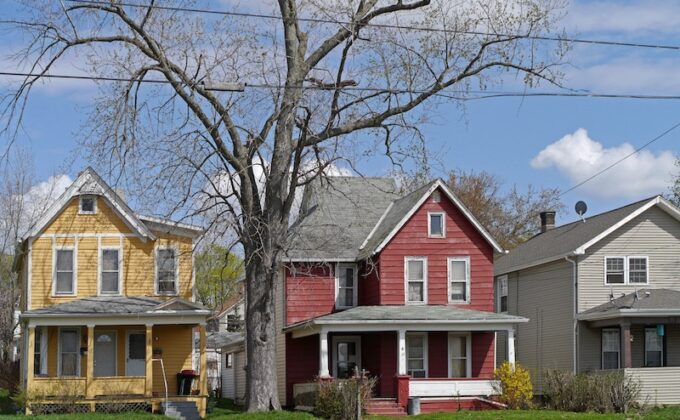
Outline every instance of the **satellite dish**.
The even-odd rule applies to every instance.
[[[585,223],[584,215],[587,211],[587,204],[583,201],[578,201],[575,206],[575,210],[576,212],[583,220]]]

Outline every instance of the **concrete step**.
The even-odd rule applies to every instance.
[[[166,406],[164,403],[164,415],[171,418],[179,420],[200,420],[200,416],[196,404],[193,402],[169,402]]]

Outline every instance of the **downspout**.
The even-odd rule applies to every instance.
[[[566,255],[565,260],[571,263],[573,268],[572,272],[573,272],[573,315],[573,370],[574,374],[577,374],[577,344],[578,330],[577,311],[578,313],[577,304],[578,289],[577,270],[577,259],[571,259]]]

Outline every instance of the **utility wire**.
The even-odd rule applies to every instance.
[[[472,100],[511,97],[557,97],[590,98],[629,99],[654,100],[680,100],[680,95],[655,95],[633,94],[620,94],[589,92],[523,92],[501,91],[474,91],[462,92],[458,94],[441,91],[435,96],[459,100]],[[27,77],[114,82],[125,82],[163,84],[171,84],[169,80],[151,79],[135,79],[116,77],[57,74],[49,74],[14,72],[8,72],[0,71],[0,76],[19,77]],[[290,86],[270,84],[226,83],[207,84],[198,83],[208,90],[230,92],[240,92],[246,89],[283,89],[287,88],[334,91],[331,87],[311,85]],[[414,90],[367,87],[345,86],[338,89],[345,91],[356,91],[383,92],[387,94],[420,94],[430,92],[426,90]],[[462,96],[467,93],[479,96]]]
[[[369,23],[361,26],[386,29],[396,29],[429,32],[503,37],[528,39],[532,40],[562,42],[611,46],[660,49],[680,51],[680,45],[673,45],[655,44],[579,38],[552,36],[495,33],[480,31],[469,31],[441,28],[434,28],[391,24]],[[223,11],[211,9],[158,5],[152,5],[155,9],[171,11],[209,14],[261,19],[284,20],[282,16],[258,13]],[[308,18],[298,17],[297,21],[316,23],[332,24],[346,26],[356,25],[356,22],[316,18]],[[68,2],[88,5],[111,6],[111,3],[99,0],[64,0]],[[147,8],[151,5],[126,2],[116,2],[115,6],[138,8]]]
[[[576,189],[595,178],[611,169],[634,155],[638,153],[649,146],[653,143],[661,139],[675,130],[680,127],[680,121],[646,143],[636,149],[632,152],[603,169],[583,180],[566,190],[560,193],[558,197],[559,198]]]

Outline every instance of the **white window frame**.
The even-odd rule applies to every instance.
[[[428,303],[428,257],[421,257],[411,256],[404,258],[404,283],[405,303],[411,305],[424,305]],[[421,261],[423,264],[423,301],[409,301],[409,297],[408,288],[409,282],[408,263],[411,261]]]
[[[648,368],[648,360],[647,355],[648,351],[647,346],[647,342],[646,338],[648,330],[653,330],[658,335],[657,327],[653,327],[645,326],[644,331],[644,342],[643,346],[644,350],[644,366]],[[664,336],[661,336],[661,349],[660,351],[661,355],[660,359],[661,365],[658,367],[665,367],[664,360]]]
[[[611,327],[609,328],[602,328],[601,331],[601,338],[600,336],[601,342],[601,366],[602,370],[605,370],[604,354],[605,353],[604,344],[604,335],[605,331],[615,331],[618,335],[619,339],[617,340],[618,344],[618,350],[617,365],[616,370],[621,368],[621,341],[622,333],[620,328],[616,327]],[[607,371],[611,369],[606,369]]]
[[[77,296],[77,268],[78,264],[77,255],[77,247],[70,245],[53,245],[52,256],[52,297]],[[57,251],[72,251],[73,255],[72,264],[72,290],[70,293],[62,292],[57,292]]]
[[[336,309],[345,309],[357,306],[358,294],[358,268],[357,264],[349,263],[337,263],[335,269],[335,305]],[[340,274],[344,268],[351,268],[353,271],[352,289],[353,293],[353,305],[339,305],[340,288]]]
[[[98,269],[97,273],[98,279],[98,295],[113,296],[118,296],[122,295],[122,283],[123,261],[122,249],[118,246],[100,246],[98,260]],[[116,293],[110,292],[104,292],[102,287],[103,275],[103,251],[110,251],[114,250],[118,252],[118,290]]]
[[[156,295],[163,296],[178,296],[180,287],[179,270],[180,263],[178,247],[173,245],[167,246],[156,246],[154,254],[154,290]],[[173,250],[175,257],[175,292],[161,292],[159,289],[159,280],[158,271],[159,267],[158,262],[158,255],[160,250]]]
[[[423,337],[423,362],[424,378],[429,378],[429,371],[428,348],[428,332],[407,332],[406,335],[406,366],[407,374],[410,374],[410,370],[408,366],[410,358],[409,351],[409,339],[413,337]]]
[[[508,275],[502,275],[497,278],[497,300],[496,305],[497,313],[508,313],[509,305],[508,299],[509,293],[509,282]],[[501,300],[503,296],[502,292],[503,290],[502,283],[505,283],[506,311],[502,311]]]
[[[95,195],[80,195],[79,197],[78,210],[78,214],[84,214],[86,215],[97,214],[97,196]],[[83,211],[82,208],[82,203],[84,198],[91,198],[93,201],[93,211]]]
[[[447,368],[448,366],[447,373],[449,378],[453,378],[452,373],[452,366],[451,362],[452,358],[452,354],[451,337],[466,337],[466,376],[464,377],[470,378],[472,373],[472,346],[471,333],[449,332],[447,339]]]
[[[604,258],[604,262],[603,267],[604,271],[603,280],[605,286],[611,286],[650,285],[650,269],[649,256],[635,255],[626,256],[614,255],[606,255]],[[615,259],[613,258],[623,259],[624,263],[624,279],[623,283],[611,283],[607,282],[607,260],[610,259]],[[630,282],[630,259],[644,259],[646,262],[646,283]]]
[[[35,337],[40,336],[40,345],[38,349],[34,344],[34,347],[32,357],[35,357],[36,352],[40,358],[40,371],[36,373],[34,368],[33,375],[43,376],[47,376],[48,352],[48,340],[49,340],[47,327],[36,327],[34,331]],[[35,338],[34,343],[35,345]]]
[[[446,238],[446,231],[445,212],[434,211],[436,212],[428,212],[428,238]],[[442,223],[442,232],[440,235],[436,234],[432,234],[432,216],[440,216]]]
[[[452,304],[469,304],[470,302],[471,276],[470,257],[468,256],[454,256],[450,257],[447,257],[447,284],[448,302]],[[451,262],[455,261],[462,261],[466,263],[466,283],[465,287],[466,299],[464,300],[452,300],[451,295],[452,291],[451,270]]]
[[[77,356],[76,365],[76,376],[69,375],[63,377],[80,377],[81,373],[81,356],[80,351],[82,336],[81,328],[75,327],[59,327],[57,340],[58,344],[58,353],[57,376],[62,378],[62,355],[61,346],[62,348],[61,335],[62,331],[67,330],[77,331],[77,337],[76,352]]]

